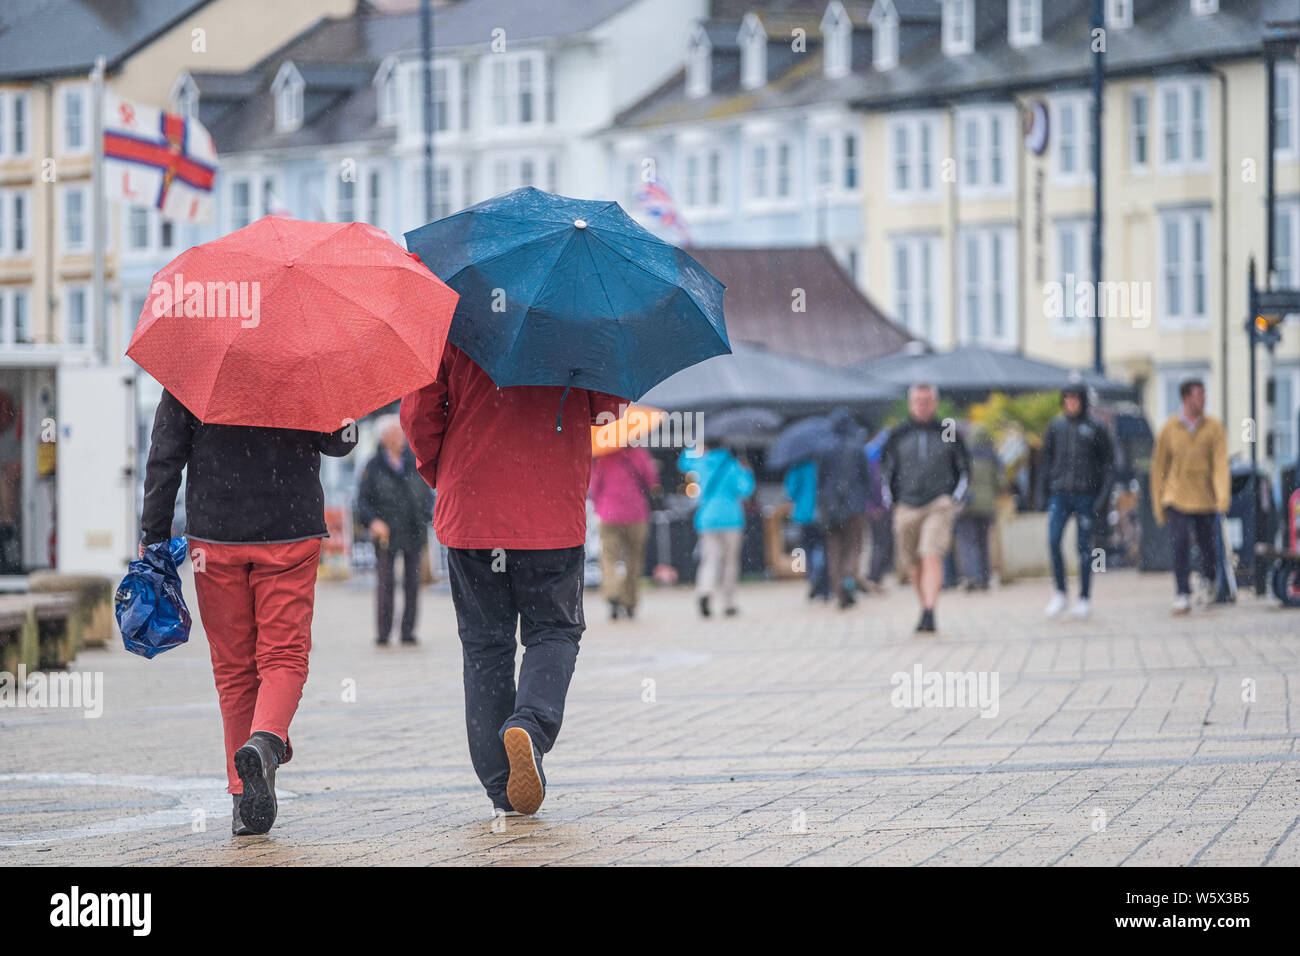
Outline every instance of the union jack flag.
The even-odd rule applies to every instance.
[[[689,242],[689,235],[684,221],[678,212],[675,203],[667,189],[656,180],[644,182],[636,197],[637,205],[667,229],[673,230],[684,244]]]
[[[106,189],[108,197],[136,205],[152,205],[167,219],[196,223],[211,222],[213,209],[212,193],[217,165],[217,156],[210,133],[195,119],[132,103],[109,94],[105,96],[104,163]]]

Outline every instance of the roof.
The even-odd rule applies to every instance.
[[[762,345],[776,352],[839,367],[897,352],[913,339],[909,333],[886,316],[861,292],[826,247],[706,248],[691,247],[687,251],[726,286],[725,301],[726,322],[729,341]],[[795,289],[803,289],[805,311],[793,311]]]
[[[1090,371],[1081,371],[1018,354],[971,346],[963,346],[946,352],[930,353],[900,353],[858,364],[855,369],[876,381],[902,387],[918,382],[928,382],[943,390],[962,393],[987,393],[995,390],[1009,393],[1056,390],[1080,381],[1095,388],[1103,397],[1128,398],[1133,396],[1133,388]]]
[[[902,390],[890,384],[882,385],[864,376],[775,352],[757,345],[738,343],[733,340],[732,354],[713,357],[679,372],[653,388],[640,399],[640,404],[672,411],[697,411],[739,406],[776,408],[788,414],[822,412],[841,405],[855,406],[895,400]]]
[[[105,55],[108,71],[116,70],[127,58],[196,11],[207,5],[211,0],[5,0],[0,7],[0,81],[89,74],[98,55]]]
[[[1043,4],[1042,43],[1018,49],[1009,45],[1006,33],[1006,4],[1000,0],[976,0],[976,49],[968,55],[949,57],[941,52],[940,24],[932,15],[941,8],[937,0],[892,0],[918,36],[902,42],[899,65],[888,71],[874,71],[856,55],[854,70],[846,76],[829,79],[824,76],[820,39],[810,34],[809,52],[757,90],[740,90],[734,81],[716,83],[708,96],[687,98],[684,72],[619,114],[614,129],[637,129],[676,124],[706,122],[754,112],[801,108],[821,103],[846,103],[861,108],[893,109],[946,103],[956,100],[1004,96],[1021,89],[1085,86],[1091,78],[1091,0],[1054,0]],[[1106,69],[1111,74],[1140,73],[1180,64],[1192,64],[1261,54],[1267,23],[1295,19],[1296,0],[1232,0],[1210,16],[1193,16],[1188,0],[1142,0],[1135,5],[1134,26],[1107,32]],[[856,32],[855,47],[865,34]],[[715,21],[709,29],[723,30]]]

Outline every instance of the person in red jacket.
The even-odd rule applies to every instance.
[[[617,416],[626,400],[600,392],[544,386],[499,387],[465,353],[448,343],[435,382],[403,398],[399,417],[421,474],[437,494],[433,520],[438,540],[448,548],[449,577],[462,647],[467,732],[472,764],[496,812],[536,813],[546,794],[541,758],[555,745],[585,623],[582,601],[587,492],[591,465],[590,427],[603,411]],[[516,627],[525,651],[515,686]]]

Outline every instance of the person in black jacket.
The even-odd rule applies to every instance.
[[[394,571],[397,554],[402,555],[404,605],[400,631],[402,644],[414,644],[420,582],[421,557],[426,546],[433,509],[433,492],[417,471],[414,454],[409,448],[397,416],[385,416],[376,424],[381,446],[363,469],[356,505],[356,517],[368,529],[375,548],[377,580],[377,645],[387,645],[394,617]]]
[[[937,420],[938,390],[929,383],[917,383],[908,389],[909,420],[893,430],[882,450],[882,477],[894,510],[894,534],[899,566],[908,568],[923,608],[916,632],[935,632],[935,611],[944,576],[943,562],[952,542],[956,508],[966,500],[970,458],[954,422]]]
[[[1075,517],[1081,594],[1069,612],[1075,617],[1085,618],[1090,614],[1091,552],[1095,515],[1106,510],[1114,477],[1113,445],[1106,426],[1089,415],[1087,387],[1077,383],[1062,390],[1061,400],[1064,414],[1053,419],[1045,434],[1040,467],[1041,481],[1048,504],[1049,549],[1056,592],[1045,609],[1047,617],[1056,617],[1066,609],[1068,599],[1061,545],[1064,529],[1071,515]]]
[[[186,471],[186,533],[190,540],[199,612],[208,642],[223,722],[227,759],[228,792],[233,795],[232,832],[238,835],[266,833],[276,817],[275,770],[293,756],[288,731],[307,677],[315,587],[322,538],[326,537],[323,490],[319,481],[320,454],[341,457],[353,449],[352,425],[329,434],[299,430],[203,423],[166,390],[156,412],[146,470],[140,547],[169,539],[182,471]]]
[[[836,440],[833,450],[826,451],[818,463],[817,504],[818,515],[825,532],[825,547],[829,584],[835,590],[840,610],[856,604],[857,577],[866,530],[866,512],[872,489],[872,477],[865,451],[866,435],[846,408],[838,408],[830,416],[831,429]]]

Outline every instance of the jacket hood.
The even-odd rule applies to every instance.
[[[1066,395],[1075,395],[1080,399],[1081,408],[1079,417],[1087,417],[1089,410],[1089,406],[1088,389],[1086,385],[1072,383],[1061,390],[1061,400],[1063,405]]]

